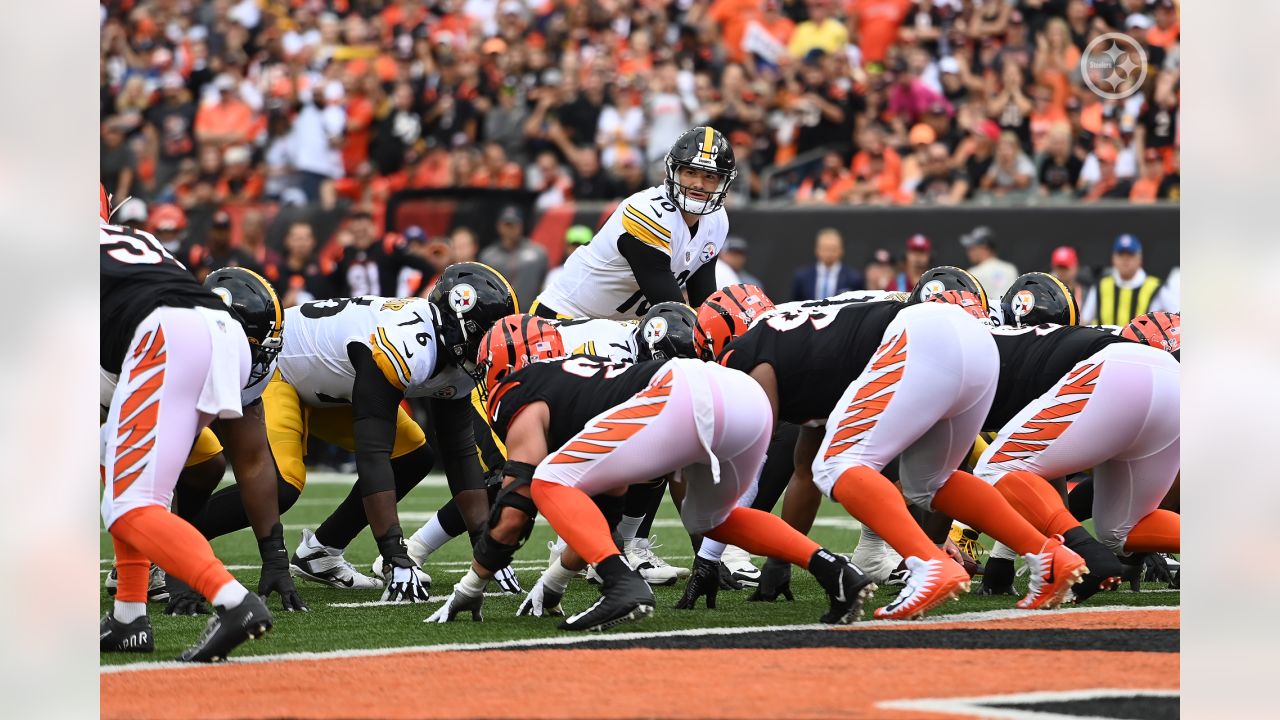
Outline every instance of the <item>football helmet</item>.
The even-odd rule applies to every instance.
[[[696,215],[709,214],[723,207],[730,187],[738,175],[733,148],[722,133],[709,126],[699,126],[684,132],[672,145],[665,157],[666,175],[665,185],[667,195],[671,202],[684,211]],[[679,176],[680,169],[685,167],[713,172],[719,176],[719,181],[715,190],[710,192],[708,199],[700,200],[689,197],[688,188],[680,183]]]
[[[677,358],[697,358],[694,339],[697,323],[697,316],[691,308],[683,303],[669,301],[652,306],[640,321],[634,333],[634,338],[637,349],[637,361],[656,360],[663,361]]]
[[[1180,352],[1180,313],[1171,313],[1163,311],[1155,311],[1136,317],[1118,333],[1123,337],[1161,349],[1171,353]]]
[[[700,359],[714,361],[732,340],[748,330],[757,317],[774,307],[773,303],[759,286],[748,284],[736,284],[724,288],[711,295],[699,309],[697,316],[697,331],[694,338],[695,351]]]
[[[100,182],[100,218],[101,222],[108,222],[111,214],[110,197],[106,190],[104,185]]]
[[[1046,323],[1061,325],[1075,325],[1079,323],[1080,312],[1073,293],[1057,278],[1044,272],[1029,272],[1018,277],[1005,293],[1001,301],[1003,324],[1017,327],[1038,325]]]
[[[499,272],[479,262],[464,262],[451,265],[445,269],[427,298],[435,315],[445,360],[464,370],[478,384],[483,382],[484,374],[478,367],[478,355],[484,335],[499,319],[519,312],[518,300],[509,283]]]
[[[524,314],[512,314],[502,318],[480,340],[479,365],[484,377],[484,388],[492,390],[508,376],[533,362],[561,357],[567,354],[559,331],[547,320],[536,316]]]
[[[908,306],[927,301],[933,295],[946,290],[968,291],[978,298],[984,310],[989,309],[988,297],[979,280],[966,270],[952,266],[937,266],[923,273],[914,287],[908,300]]]
[[[227,267],[212,272],[205,279],[204,286],[224,301],[230,313],[242,325],[251,348],[252,366],[246,388],[258,383],[272,371],[273,363],[283,345],[283,309],[272,286],[262,277],[253,271],[239,267]]]
[[[930,295],[925,302],[936,302],[957,305],[977,319],[989,325],[991,322],[988,311],[983,305],[981,299],[975,294],[967,290],[946,290]]]
[[[148,219],[148,231],[153,233],[158,232],[181,232],[187,228],[187,218],[185,213],[179,206],[169,203],[156,206],[152,211]]]

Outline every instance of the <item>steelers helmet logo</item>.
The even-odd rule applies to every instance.
[[[449,293],[448,300],[449,306],[456,312],[461,314],[470,311],[476,304],[477,298],[477,294],[473,286],[465,283],[460,283],[451,289]]]
[[[1011,304],[1011,308],[1014,315],[1020,318],[1029,314],[1035,307],[1035,301],[1034,294],[1028,290],[1022,290],[1015,294]]]
[[[439,389],[432,393],[432,398],[443,399],[451,399],[457,395],[457,391],[455,387],[451,386],[447,386]]]
[[[655,343],[666,337],[668,330],[668,324],[665,318],[660,317],[656,317],[651,319],[644,329],[643,333],[643,337],[647,344],[651,344]]]
[[[224,287],[219,286],[212,288],[211,291],[221,299],[226,306],[230,307],[232,304],[232,296],[229,290]]]
[[[702,262],[708,262],[717,255],[717,248],[713,243],[709,242],[704,245],[700,255]]]
[[[923,286],[921,294],[921,301],[929,300],[932,296],[944,292],[946,289],[944,282],[940,280],[935,279],[929,281]]]

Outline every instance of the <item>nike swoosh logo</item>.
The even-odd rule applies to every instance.
[[[349,578],[345,580],[335,578],[334,581],[339,584],[349,588],[353,587],[354,583],[353,579]]]
[[[838,583],[838,589],[839,591],[836,598],[838,602],[845,602],[846,600],[845,593],[843,585],[843,574],[841,574]]]
[[[409,350],[408,344],[402,344],[404,348],[406,358],[411,358],[415,355]]]

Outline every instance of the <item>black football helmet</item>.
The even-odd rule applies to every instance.
[[[732,146],[720,132],[709,126],[699,126],[684,132],[673,144],[665,157],[666,173],[665,183],[667,196],[677,207],[690,214],[701,215],[710,214],[723,206],[730,187],[737,176],[736,160]],[[714,172],[721,178],[716,188],[706,200],[696,200],[688,196],[686,187],[679,182],[679,170],[684,167]]]
[[[210,273],[204,281],[204,286],[225,302],[231,315],[240,321],[251,348],[252,367],[246,388],[257,384],[272,371],[272,365],[283,344],[283,309],[272,286],[262,277],[253,271],[240,267],[225,267]]]
[[[465,262],[452,265],[445,269],[427,298],[433,309],[446,361],[464,370],[479,384],[483,381],[483,372],[478,366],[478,355],[483,337],[495,323],[505,317],[519,312],[518,300],[512,287],[500,273],[489,266],[476,262]]]
[[[977,278],[964,269],[952,266],[937,266],[923,273],[909,296],[907,304],[912,305],[927,301],[931,296],[948,290],[967,291],[972,293],[980,299],[984,311],[989,309],[989,301],[985,290]]]
[[[694,344],[697,316],[689,306],[679,302],[670,301],[653,305],[640,321],[634,333],[638,361],[656,360],[664,361],[676,358],[694,358],[698,356]]]
[[[1061,325],[1075,325],[1079,323],[1080,312],[1073,294],[1058,278],[1044,272],[1029,272],[1018,277],[1005,293],[1001,301],[1002,324],[1018,327],[1039,325],[1046,323]]]

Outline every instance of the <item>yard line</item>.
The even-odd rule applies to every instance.
[[[336,608],[364,608],[369,607],[423,605],[438,604],[444,602],[450,595],[441,595],[429,598],[426,602],[410,603],[376,600],[378,601],[374,601],[339,603],[328,603],[326,606]],[[507,595],[504,593],[492,593],[486,592],[483,597],[502,597]]]

